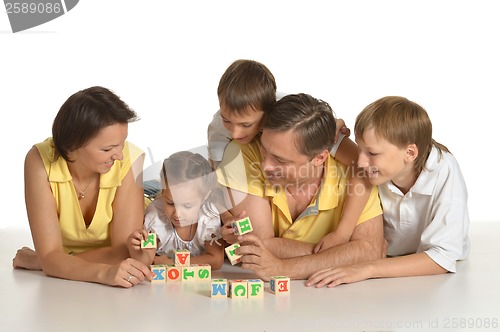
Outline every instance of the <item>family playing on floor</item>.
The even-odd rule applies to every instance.
[[[217,89],[219,108],[208,127],[207,159],[196,153],[181,150],[165,159],[159,176],[160,190],[152,200],[145,199],[142,175],[144,155],[140,148],[127,141],[128,124],[138,119],[136,113],[110,89],[97,86],[78,91],[65,101],[54,119],[51,137],[35,145],[28,151],[25,161],[25,196],[28,219],[35,249],[24,247],[18,250],[13,260],[14,268],[41,270],[49,276],[129,288],[154,277],[150,264],[172,264],[174,249],[189,249],[192,262],[209,264],[219,270],[224,263],[224,246],[238,242],[242,268],[250,270],[265,281],[276,274],[304,280],[307,286],[330,287],[375,278],[428,275],[456,272],[457,261],[465,259],[469,255],[467,189],[458,162],[447,148],[433,139],[431,119],[419,104],[399,96],[385,96],[369,104],[358,114],[354,126],[355,143],[349,138],[350,132],[341,119],[336,119],[329,103],[305,93],[285,94],[278,92],[274,77],[266,66],[254,60],[236,60],[225,70]],[[231,222],[250,217],[254,231],[244,235],[235,235]],[[150,231],[158,235],[157,249],[140,248]]]

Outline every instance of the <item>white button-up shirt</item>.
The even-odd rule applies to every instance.
[[[443,152],[441,157],[437,148],[433,147],[425,166],[415,183],[405,195],[390,181],[379,186],[379,192],[384,212],[384,228],[385,236],[388,242],[388,256],[397,256],[415,253],[424,252],[439,265],[451,272],[456,272],[456,261],[464,259],[468,256],[470,248],[468,236],[469,218],[467,204],[467,188],[459,166],[453,155]]]

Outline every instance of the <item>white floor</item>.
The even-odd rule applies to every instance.
[[[129,290],[95,284],[69,281],[46,277],[43,273],[11,269],[11,261],[17,248],[32,243],[28,230],[0,229],[0,331],[137,331],[141,330],[176,331],[426,331],[500,331],[500,222],[494,223],[472,223],[470,230],[472,249],[469,259],[458,264],[458,273],[437,276],[371,280],[351,285],[345,285],[332,289],[305,288],[302,281],[293,281],[290,296],[278,297],[271,294],[267,282],[264,298],[251,300],[211,299],[209,293],[209,283],[178,283],[156,284],[144,283]],[[229,279],[248,278],[253,276],[237,267],[226,265],[222,271],[214,272],[212,277],[224,277]]]

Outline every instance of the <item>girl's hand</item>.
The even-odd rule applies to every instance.
[[[141,242],[148,238],[148,232],[143,229],[139,229],[134,231],[129,235],[127,242],[127,246],[131,255],[134,251],[136,252],[141,250]]]
[[[235,235],[235,230],[232,226],[232,222],[246,217],[246,211],[242,211],[241,213],[234,217],[232,217],[224,221],[224,223],[221,229],[222,238],[229,244],[233,244],[238,242],[238,237],[239,236]]]

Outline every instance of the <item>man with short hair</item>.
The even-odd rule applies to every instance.
[[[285,275],[293,279],[305,279],[318,270],[358,262],[371,260],[383,257],[383,236],[382,213],[377,188],[373,187],[349,242],[313,254],[314,246],[327,234],[336,230],[342,215],[346,209],[345,202],[349,190],[356,190],[347,186],[348,168],[334,159],[329,152],[335,141],[335,120],[332,109],[327,103],[305,94],[287,95],[276,103],[274,109],[265,117],[260,138],[242,146],[233,140],[224,151],[224,157],[217,171],[219,182],[228,188],[232,201],[230,212],[235,218],[226,221],[223,231],[224,239],[230,243],[239,242],[243,245],[235,252],[242,255],[242,267],[254,271],[265,280],[274,275]],[[246,216],[250,217],[254,231],[236,239],[230,226],[230,221]]]

